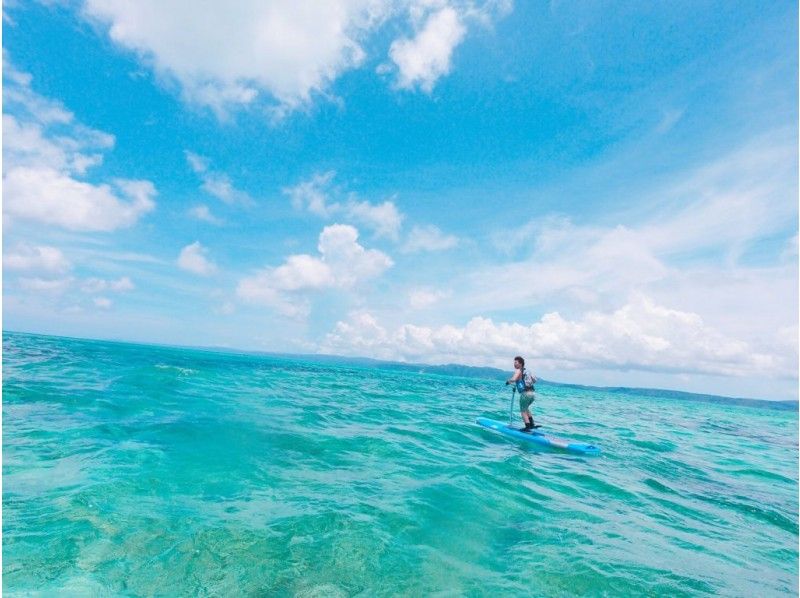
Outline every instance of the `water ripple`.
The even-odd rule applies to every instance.
[[[559,436],[600,444],[604,454],[594,459],[522,445],[472,424],[477,415],[506,420],[509,397],[501,382],[319,363],[306,360],[4,334],[3,590],[9,594],[150,595],[171,592],[188,595],[405,596],[517,595],[596,596],[792,595],[797,589],[798,487],[797,414],[542,385],[535,407],[537,419]]]

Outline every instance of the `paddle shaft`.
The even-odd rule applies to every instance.
[[[509,413],[509,427],[513,427],[513,412],[514,400],[516,392],[516,388],[515,386],[512,390],[512,394]]]

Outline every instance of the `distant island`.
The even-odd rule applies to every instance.
[[[157,346],[232,354],[260,356],[287,359],[300,359],[312,362],[354,366],[377,369],[403,371],[470,378],[504,381],[509,373],[498,368],[452,364],[436,365],[379,360],[374,358],[342,356],[323,354],[299,354],[271,352],[229,348],[231,347],[170,345],[134,342],[116,339],[91,339],[4,330],[2,335],[11,334],[60,338],[81,341],[98,341],[134,345]],[[673,390],[629,387],[608,387],[563,383],[540,379],[539,384],[559,387],[600,391],[617,394],[625,394],[671,400],[681,400],[710,403],[728,404],[783,411],[800,411],[798,400],[763,400],[748,398],[729,397]]]
[[[290,358],[299,358],[325,363],[348,364],[379,369],[408,371],[461,377],[500,380],[505,380],[508,375],[506,371],[491,367],[470,366],[458,364],[433,365],[388,361],[359,357],[351,357],[317,354],[298,355],[282,354],[280,356]],[[567,388],[595,390],[616,394],[634,394],[639,396],[720,404],[728,404],[787,411],[799,411],[800,402],[793,400],[779,400],[775,401],[714,395],[662,389],[627,387],[608,387],[571,384],[539,379],[540,384]]]

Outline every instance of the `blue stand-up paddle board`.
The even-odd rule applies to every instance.
[[[579,454],[590,455],[600,455],[600,449],[593,445],[548,436],[542,432],[535,430],[528,432],[524,432],[518,429],[511,427],[506,423],[491,419],[481,417],[476,420],[480,425],[510,437],[547,447],[556,448]]]

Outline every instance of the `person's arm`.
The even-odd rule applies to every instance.
[[[514,374],[510,379],[506,381],[506,385],[513,383],[515,383],[519,378],[521,374],[521,370],[516,370]]]

